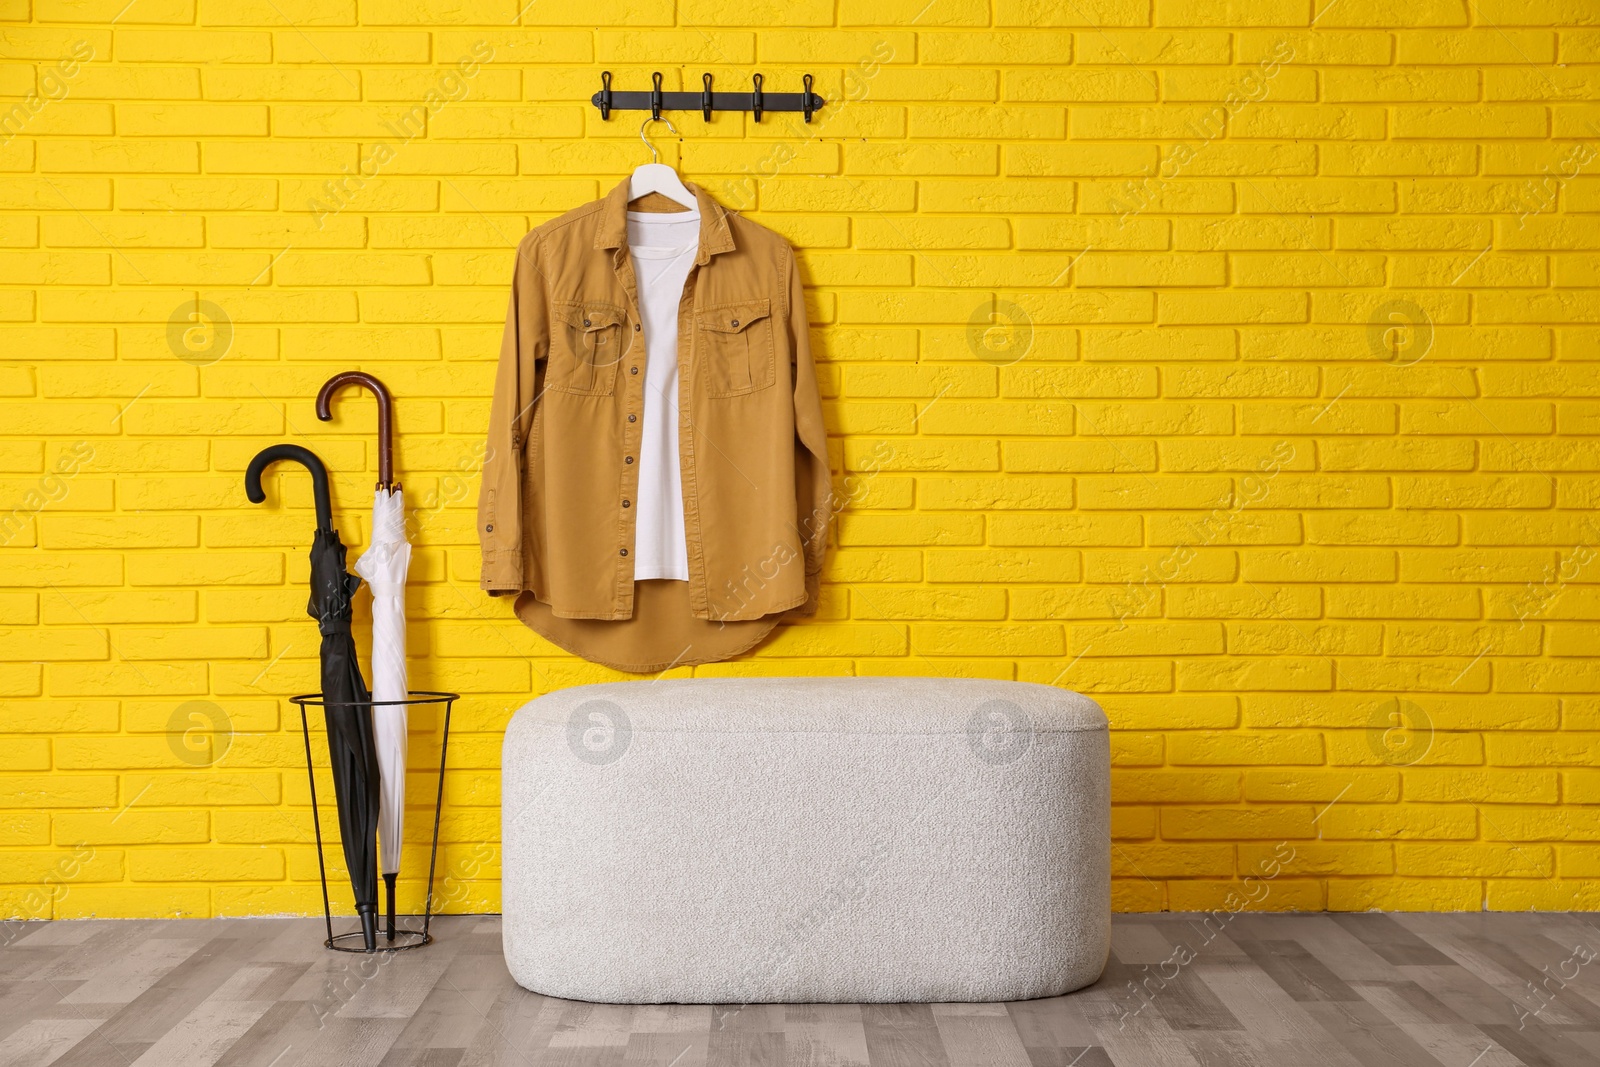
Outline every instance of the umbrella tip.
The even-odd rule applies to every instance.
[[[375,905],[366,904],[357,906],[361,923],[365,950],[369,953],[375,952],[377,948],[377,918]]]

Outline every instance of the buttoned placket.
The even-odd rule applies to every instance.
[[[623,447],[619,517],[618,594],[630,608],[633,598],[634,552],[637,530],[633,501],[637,499],[638,465],[635,460],[642,437],[645,367],[649,352],[642,334],[642,316],[638,302],[637,279],[626,239],[616,250],[613,268],[627,296],[629,313],[633,321],[631,357],[625,360]],[[691,605],[703,607],[707,601],[704,558],[700,542],[695,490],[694,438],[690,413],[693,332],[698,276],[703,261],[707,258],[703,250],[688,272],[679,304],[677,345],[679,390],[678,409],[680,480],[689,568]]]
[[[628,331],[630,344],[623,362],[627,372],[623,376],[623,408],[625,419],[622,428],[623,460],[619,477],[618,529],[620,539],[617,574],[618,596],[631,613],[633,598],[633,577],[635,570],[636,510],[631,503],[637,499],[639,465],[635,461],[642,438],[643,425],[640,419],[645,401],[643,368],[648,355],[642,333],[642,315],[638,300],[636,277],[628,244],[625,239],[615,252],[613,267],[626,294],[632,329]]]

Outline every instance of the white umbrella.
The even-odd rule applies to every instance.
[[[355,563],[355,569],[372,590],[372,647],[370,669],[372,698],[376,702],[407,699],[407,679],[404,592],[412,547],[406,539],[403,494],[399,489],[378,488],[374,495],[372,544]],[[408,735],[407,706],[374,704],[373,721],[381,784],[378,829],[381,869],[386,883],[388,899],[389,937],[393,937],[395,882],[400,863],[403,836]]]
[[[392,399],[386,387],[370,374],[349,370],[326,381],[317,398],[317,416],[324,421],[331,420],[331,395],[344,384],[360,384],[374,392],[379,404],[379,480],[374,497],[371,544],[353,566],[372,591],[373,642],[370,663],[373,724],[380,781],[380,806],[378,824],[381,869],[387,888],[387,939],[395,938],[395,893],[403,840],[409,715],[405,704],[382,706],[382,701],[405,701],[408,697],[404,594],[412,547],[406,538],[404,502],[400,484],[392,478]]]

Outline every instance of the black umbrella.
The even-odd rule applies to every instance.
[[[304,447],[282,443],[262,450],[250,461],[245,478],[247,496],[253,504],[265,501],[260,474],[276,460],[293,460],[307,467],[313,478],[317,523],[311,553],[311,592],[307,612],[317,620],[321,636],[321,691],[342,842],[367,952],[376,951],[377,871],[376,834],[380,802],[380,783],[369,691],[361,674],[351,631],[351,599],[362,580],[346,571],[346,549],[332,524],[327,471],[320,458]]]

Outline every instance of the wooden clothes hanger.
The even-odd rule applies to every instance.
[[[664,121],[675,136],[678,132],[669,119],[658,119],[645,118],[640,129],[640,138],[651,151],[652,161],[635,168],[629,180],[629,209],[653,212],[675,212],[681,209],[698,211],[698,201],[671,166],[659,162],[660,155],[656,147],[647,137],[646,130],[652,121]],[[633,203],[642,199],[643,203]]]

